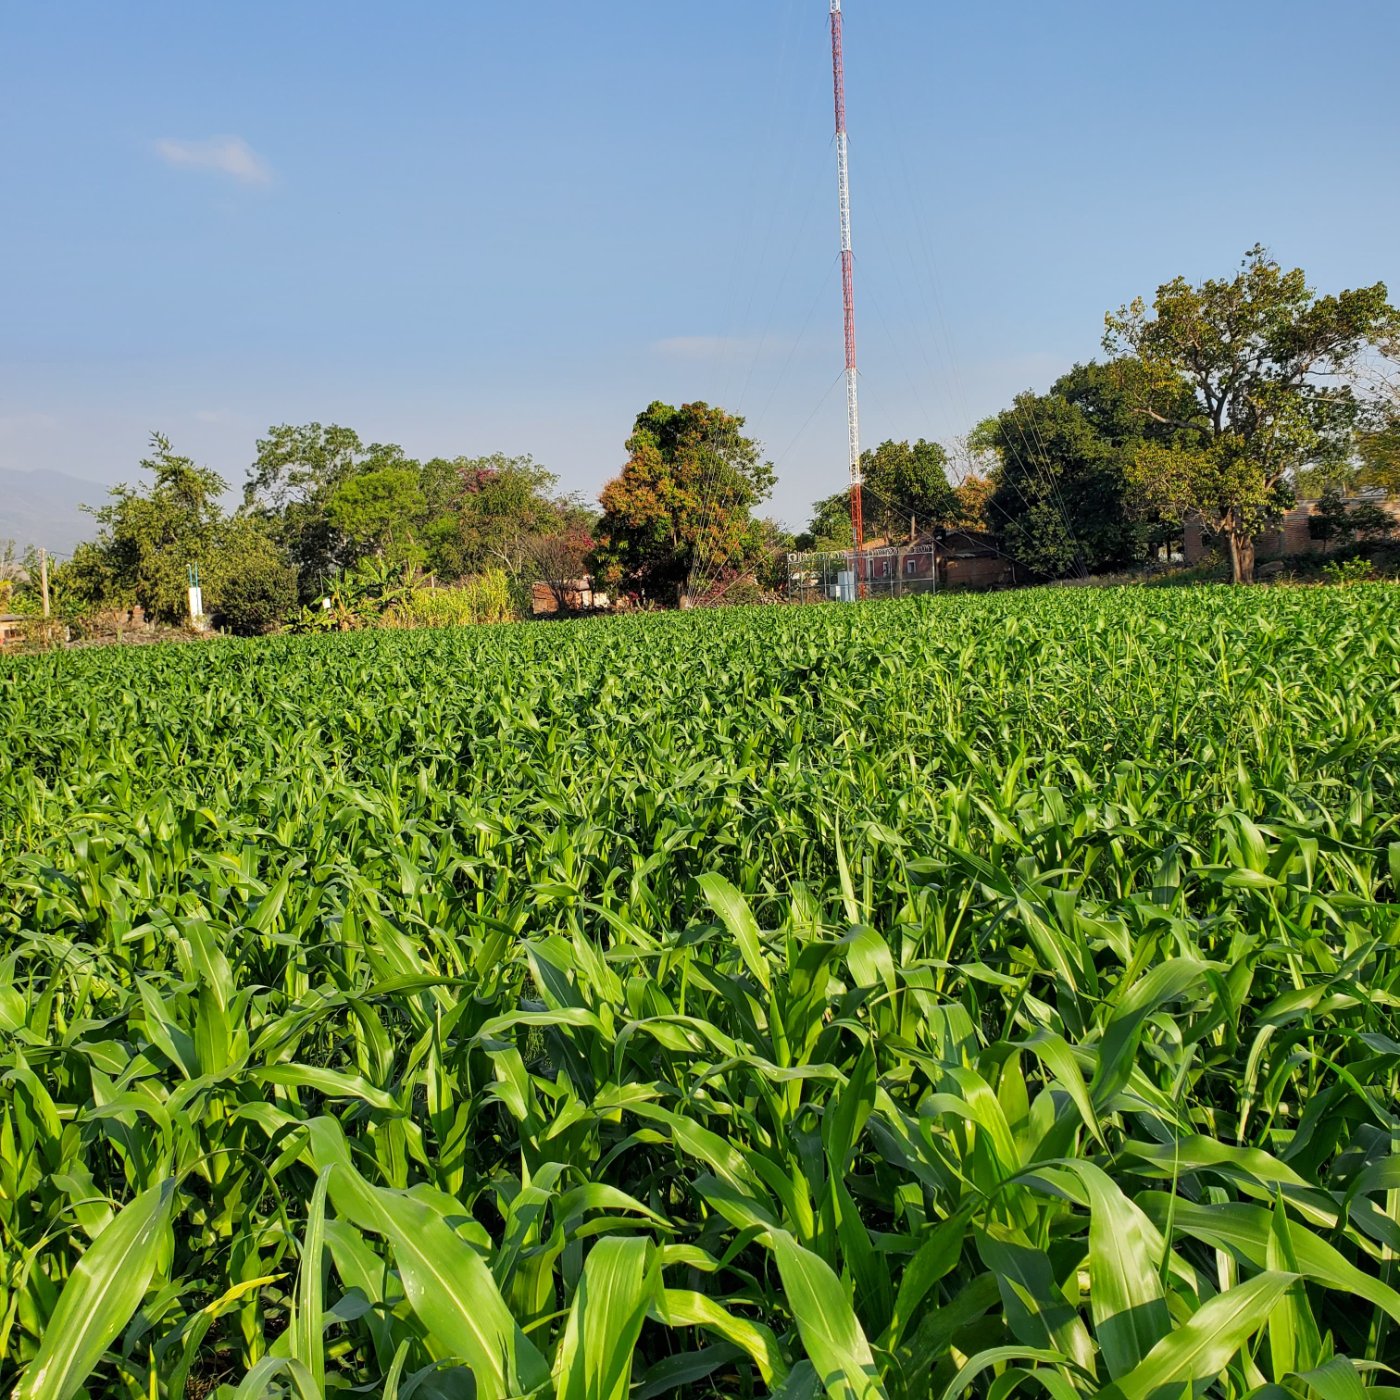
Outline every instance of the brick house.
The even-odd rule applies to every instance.
[[[580,577],[555,583],[535,582],[531,591],[531,611],[534,616],[552,615],[561,612],[583,612],[607,609],[610,601],[608,594],[594,590],[590,577]]]
[[[1317,512],[1318,502],[1314,500],[1302,500],[1286,513],[1279,527],[1264,533],[1256,540],[1256,561],[1261,563],[1271,560],[1312,555],[1321,556],[1327,548],[1326,542],[1311,537],[1309,519]],[[1201,520],[1186,522],[1184,529],[1184,559],[1188,566],[1203,563],[1211,554],[1213,546]],[[1394,519],[1400,532],[1400,500],[1388,500],[1365,496],[1351,499],[1357,502],[1365,500],[1377,505]]]
[[[903,542],[877,538],[867,540],[860,560],[865,593],[874,597],[940,591],[977,591],[1007,586],[1017,581],[1014,563],[998,550],[992,537],[972,530],[948,530],[935,536],[929,532]],[[789,556],[788,596],[812,600],[836,596],[843,575],[852,567],[849,553],[819,551]]]
[[[936,538],[926,533],[909,542],[893,543],[880,539],[869,541],[862,557],[866,582],[883,590],[896,591],[896,584],[909,587],[910,591],[931,591],[936,560],[936,589],[953,591],[997,588],[1014,582],[1014,565],[997,549],[990,535],[968,530],[944,531]]]

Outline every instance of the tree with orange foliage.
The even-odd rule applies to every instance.
[[[595,577],[610,588],[643,593],[660,602],[676,602],[690,580],[706,586],[752,568],[765,550],[765,530],[752,512],[769,494],[776,478],[772,464],[763,459],[760,444],[743,434],[745,419],[701,402],[676,407],[655,401],[638,418],[626,445],[629,457],[620,474],[606,485],[599,499],[603,509],[592,561]]]

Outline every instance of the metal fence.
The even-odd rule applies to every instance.
[[[853,551],[820,551],[787,555],[787,595],[792,601],[854,601],[858,597],[894,597],[938,591],[938,550],[933,543],[900,546],[884,546],[861,551],[858,558]]]

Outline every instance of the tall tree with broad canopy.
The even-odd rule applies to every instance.
[[[352,564],[366,552],[366,544],[347,536],[332,519],[331,503],[341,489],[355,476],[382,471],[420,470],[397,444],[364,444],[356,431],[334,424],[326,426],[314,422],[304,425],[281,424],[270,428],[266,437],[257,441],[257,456],[248,470],[244,488],[245,504],[265,518],[269,529],[297,568],[302,599],[314,597],[333,573]]]
[[[878,531],[894,540],[908,531],[911,516],[919,533],[936,528],[986,529],[986,508],[993,485],[984,477],[968,472],[957,486],[950,485],[945,474],[948,455],[941,445],[921,442],[912,446],[906,443],[887,443],[862,455],[866,484],[874,487],[865,497],[866,519]],[[847,551],[852,545],[849,490],[843,490],[814,502],[809,527],[794,538],[793,547],[803,551]],[[937,476],[930,473],[921,480],[913,473],[890,469],[892,462],[917,466],[921,455],[923,464],[937,467]],[[919,448],[932,450],[920,455]]]
[[[1376,362],[1369,375],[1371,392],[1358,424],[1354,472],[1346,484],[1353,488],[1382,488],[1392,496],[1400,496],[1400,337],[1384,347],[1386,358]]]
[[[359,472],[347,478],[332,492],[325,506],[328,521],[359,558],[368,554],[396,565],[420,565],[426,557],[416,538],[427,504],[420,483],[416,463]]]
[[[222,520],[216,527],[214,546],[207,565],[201,569],[206,609],[215,627],[244,636],[258,635],[276,628],[295,610],[297,602],[297,573],[269,533],[264,519],[244,509]]]
[[[473,573],[492,566],[502,569],[515,587],[533,579],[537,542],[542,538],[571,531],[579,523],[571,514],[579,504],[558,494],[559,477],[528,455],[512,456],[498,453],[486,457],[457,460],[458,488],[452,502],[457,524],[456,545],[460,553],[461,573]]]
[[[591,549],[596,510],[575,497],[560,494],[558,477],[528,455],[514,456],[497,453],[480,458],[436,458],[422,464],[421,484],[427,504],[427,522],[424,535],[428,567],[441,578],[456,579],[498,570],[504,575],[517,609],[527,608],[531,584],[576,578],[587,570],[583,559]],[[568,560],[570,572],[557,574]]]
[[[850,495],[847,489],[815,501],[812,510],[812,516],[807,530],[798,535],[795,544],[797,549],[834,552],[848,550],[852,547],[853,536],[850,514]]]
[[[1390,412],[1379,414],[1357,434],[1357,444],[1359,465],[1355,480],[1357,487],[1381,487],[1392,495],[1400,495],[1400,406]]]
[[[868,533],[894,541],[907,537],[912,520],[917,532],[955,523],[962,511],[955,490],[947,475],[948,455],[943,445],[920,439],[914,443],[887,441],[861,454],[864,489],[863,504]]]
[[[767,531],[752,512],[769,494],[776,478],[772,464],[764,460],[758,443],[743,434],[744,419],[701,402],[676,407],[656,401],[638,417],[626,445],[629,457],[620,474],[605,487],[599,498],[603,509],[593,559],[594,570],[609,587],[643,591],[656,600],[675,602],[690,579],[699,577],[705,585],[755,566],[767,551]]]
[[[990,453],[995,463],[992,488],[984,503],[987,525],[1008,555],[1037,574],[1050,578],[1092,574],[1140,563],[1161,533],[1153,514],[1136,508],[1128,465],[1144,441],[1173,442],[1179,430],[1151,420],[1135,409],[1137,381],[1145,374],[1137,360],[1077,365],[1042,394],[1018,394],[1012,406],[979,425],[969,441],[973,450]],[[1173,390],[1158,384],[1159,397],[1177,416],[1191,413],[1194,403],[1188,386],[1180,380]]]
[[[1180,277],[1159,287],[1150,309],[1141,298],[1107,315],[1104,346],[1111,354],[1135,356],[1144,368],[1135,385],[1135,410],[1148,419],[1179,431],[1172,442],[1146,441],[1133,453],[1128,470],[1135,490],[1149,506],[1178,519],[1197,518],[1228,547],[1233,581],[1253,581],[1256,536],[1274,524],[1291,500],[1293,474],[1348,455],[1362,405],[1354,379],[1366,349],[1395,340],[1400,320],[1383,283],[1322,297],[1309,287],[1302,269],[1287,270],[1258,245],[1248,252],[1236,277],[1193,284]],[[1174,405],[1183,377],[1193,392],[1192,412],[1183,415]]]
[[[150,454],[139,464],[153,478],[148,486],[115,485],[105,506],[89,509],[100,527],[97,540],[80,545],[66,567],[66,583],[72,591],[94,605],[123,607],[138,604],[153,618],[177,624],[187,616],[188,566],[207,567],[222,513],[220,499],[228,484],[215,472],[174,451],[168,438],[157,432],[151,438]]]
[[[298,566],[302,599],[317,597],[330,577],[367,556],[425,569],[444,579],[458,579],[498,567],[504,570],[518,595],[531,579],[536,541],[555,532],[577,532],[581,513],[591,527],[592,515],[573,499],[558,496],[558,477],[528,456],[434,457],[419,463],[394,444],[365,444],[357,433],[340,425],[275,426],[261,442],[245,486],[245,500],[261,514]]]

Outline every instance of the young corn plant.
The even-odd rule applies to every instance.
[[[632,1397],[962,1397],[1400,1397],[1400,1001],[1400,591],[1366,584],[1349,590],[1068,590],[823,608],[685,614],[458,632],[381,632],[15,658],[0,664],[0,1380],[17,1397]]]

